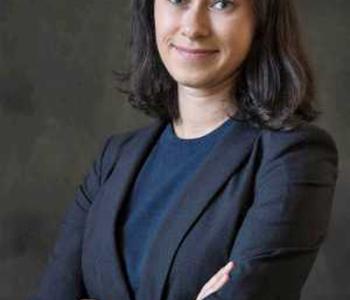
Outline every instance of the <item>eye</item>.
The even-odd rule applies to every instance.
[[[185,1],[177,0],[168,0],[169,2],[176,6],[178,6],[182,4],[182,2],[183,2]]]
[[[234,4],[233,2],[224,0],[217,0],[219,1],[215,1],[213,5],[210,7],[215,7],[219,9],[217,10],[224,10],[225,8],[233,6]]]
[[[218,0],[213,2],[215,3],[211,5],[211,7],[215,7],[219,9],[217,10],[222,10],[226,8],[227,7],[233,6],[235,4],[231,1],[223,0]],[[178,0],[166,0],[168,1],[174,5],[177,6],[181,5],[185,2],[188,1]]]

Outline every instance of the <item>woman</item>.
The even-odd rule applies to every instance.
[[[310,123],[319,115],[314,106],[313,76],[301,44],[292,1],[268,0],[134,0],[132,7],[132,52],[131,71],[120,79],[130,82],[129,99],[132,105],[158,119],[147,127],[110,136],[79,188],[76,197],[66,213],[59,236],[37,293],[32,299],[90,299],[195,300],[233,299],[240,300],[299,299],[303,285],[326,236],[338,171],[337,148],[331,136],[324,130]]]

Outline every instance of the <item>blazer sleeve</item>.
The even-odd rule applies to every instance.
[[[74,199],[68,206],[65,211],[63,219],[61,222],[59,232],[52,252],[49,257],[48,262],[44,271],[36,293],[30,296],[29,300],[39,300],[56,299],[58,300],[79,299],[87,297],[81,270],[81,264],[82,242],[85,225],[85,220],[91,204],[94,200],[95,196],[110,170],[116,162],[116,158],[121,141],[120,135],[111,135],[106,140],[96,159],[95,159],[79,185]]]
[[[334,191],[338,174],[338,154],[335,142],[326,130],[309,124],[291,132],[282,132],[266,131],[261,136],[263,155],[262,163],[257,173],[254,198],[242,223],[230,254],[230,259],[236,264],[230,273],[230,278],[221,289],[209,295],[205,300],[295,300],[299,299],[303,285],[312,267],[320,247],[326,236],[332,206]]]

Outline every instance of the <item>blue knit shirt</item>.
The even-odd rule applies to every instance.
[[[222,136],[232,124],[232,119],[227,119],[224,123],[209,133],[198,138],[186,139],[178,138],[170,122],[166,125],[157,142],[150,153],[137,176],[122,216],[120,234],[119,240],[122,256],[131,287],[135,294],[139,283],[139,276],[142,266],[143,259],[148,251],[154,237],[163,217],[166,213],[168,209],[178,197],[178,192],[183,190],[183,187],[203,161],[217,140],[221,138]]]

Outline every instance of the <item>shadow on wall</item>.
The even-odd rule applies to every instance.
[[[8,295],[15,295],[15,299],[25,299],[28,295],[28,286],[35,286],[38,284],[37,280],[47,262],[49,250],[54,241],[54,237],[57,232],[58,226],[57,222],[53,222],[56,218],[45,216],[41,213],[36,213],[24,211],[18,211],[1,216],[0,223],[0,255],[1,259],[0,268],[0,281],[1,299],[9,299]],[[1,297],[7,294],[6,298]]]
[[[32,97],[34,92],[34,88],[32,83],[22,73],[14,72],[4,76],[4,75],[0,77],[0,105],[2,109],[4,114],[11,114],[32,115],[34,114],[35,108]]]

